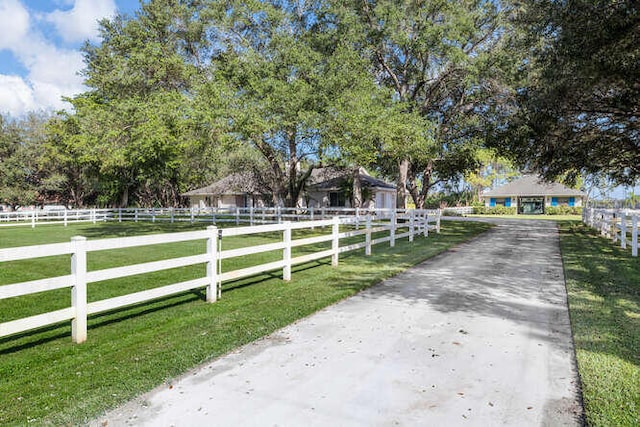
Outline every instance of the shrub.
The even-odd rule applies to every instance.
[[[516,208],[514,207],[497,206],[493,207],[479,206],[474,206],[474,214],[495,215],[516,215]]]
[[[582,207],[558,206],[549,206],[545,208],[545,215],[582,215]]]

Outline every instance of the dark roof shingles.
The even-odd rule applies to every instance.
[[[526,175],[502,186],[492,190],[487,191],[483,193],[483,197],[508,196],[576,196],[583,197],[587,195],[581,191],[567,187],[562,184],[553,182],[551,183],[542,181],[539,177],[532,175]]]

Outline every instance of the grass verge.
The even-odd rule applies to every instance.
[[[583,225],[575,222],[560,222],[561,243],[573,333],[579,371],[581,376],[583,396],[587,421],[589,426],[640,426],[640,259],[632,257],[629,250],[624,250],[614,245],[608,240],[600,237]]]
[[[214,304],[205,304],[200,290],[92,317],[89,321],[89,341],[81,345],[72,345],[70,338],[70,326],[66,324],[0,340],[0,425],[8,425],[32,423],[62,425],[86,422],[108,409],[116,406],[183,373],[194,366],[263,336],[410,267],[486,230],[488,224],[451,221],[443,223],[442,234],[417,238],[411,245],[404,239],[391,248],[384,244],[374,247],[372,257],[365,257],[362,250],[341,257],[339,268],[331,268],[328,260],[294,267],[292,282],[283,283],[279,273],[263,275],[225,285],[222,299]],[[170,231],[166,225],[124,225],[125,231],[113,224],[97,224],[88,228],[64,229],[60,227],[10,232],[2,231],[0,245],[7,247],[67,240],[71,235],[80,234],[95,238],[126,234]],[[5,271],[4,283],[15,282]],[[95,260],[98,264],[111,262]]]

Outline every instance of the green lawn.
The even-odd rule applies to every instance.
[[[569,301],[572,326],[579,370],[581,377],[587,422],[591,426],[640,426],[640,258],[633,258],[629,249],[622,249],[576,222],[560,222],[561,244]]]
[[[418,236],[412,245],[404,239],[391,248],[384,244],[373,246],[373,256],[365,257],[362,250],[342,255],[339,268],[331,268],[329,259],[294,267],[292,282],[283,283],[280,271],[225,284],[222,299],[214,304],[204,303],[202,291],[196,291],[91,317],[89,321],[88,341],[81,345],[72,345],[70,337],[70,324],[65,324],[0,340],[0,424],[75,424],[89,419],[183,373],[194,366],[256,339],[439,253],[486,230],[487,224],[460,222],[445,222],[440,236],[432,233],[428,239]],[[91,239],[137,234],[201,229],[204,225],[144,223],[82,225],[0,229],[0,248],[65,241],[74,235],[84,235]],[[204,241],[173,245],[89,254],[89,270],[201,252],[204,248]],[[156,274],[89,284],[89,299],[94,300],[202,275],[204,266],[196,266]],[[0,301],[0,322],[69,305],[69,289]],[[0,285],[68,273],[69,256],[5,264],[0,271]],[[224,248],[273,241],[280,233],[258,237],[248,237],[223,240]],[[280,253],[266,253],[255,259],[228,260],[223,270],[278,258]],[[311,249],[300,248],[294,256]]]

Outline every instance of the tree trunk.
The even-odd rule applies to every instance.
[[[120,202],[119,207],[124,208],[128,207],[129,199],[129,186],[125,185],[121,194]]]
[[[286,203],[287,207],[296,207],[299,193],[297,189],[298,185],[297,179],[298,175],[298,162],[295,130],[290,130],[287,132],[289,149],[289,158],[287,162],[288,185]]]
[[[424,203],[425,199],[422,196],[417,189],[418,188],[414,185],[410,185],[409,188],[409,192],[417,209],[424,209]]]
[[[397,197],[396,208],[402,209],[406,209],[407,195],[407,181],[409,166],[410,164],[409,159],[405,158],[399,162],[399,172],[397,186]]]
[[[424,209],[427,196],[431,188],[436,183],[432,182],[433,168],[433,162],[429,161],[422,173],[422,184],[420,190],[416,182],[418,178],[417,177],[415,171],[410,168],[407,175],[407,188],[415,204],[417,209]]]
[[[353,182],[353,189],[352,191],[353,195],[352,208],[358,208],[362,207],[363,202],[362,189],[362,185],[360,177],[360,168],[355,166],[352,172]]]

